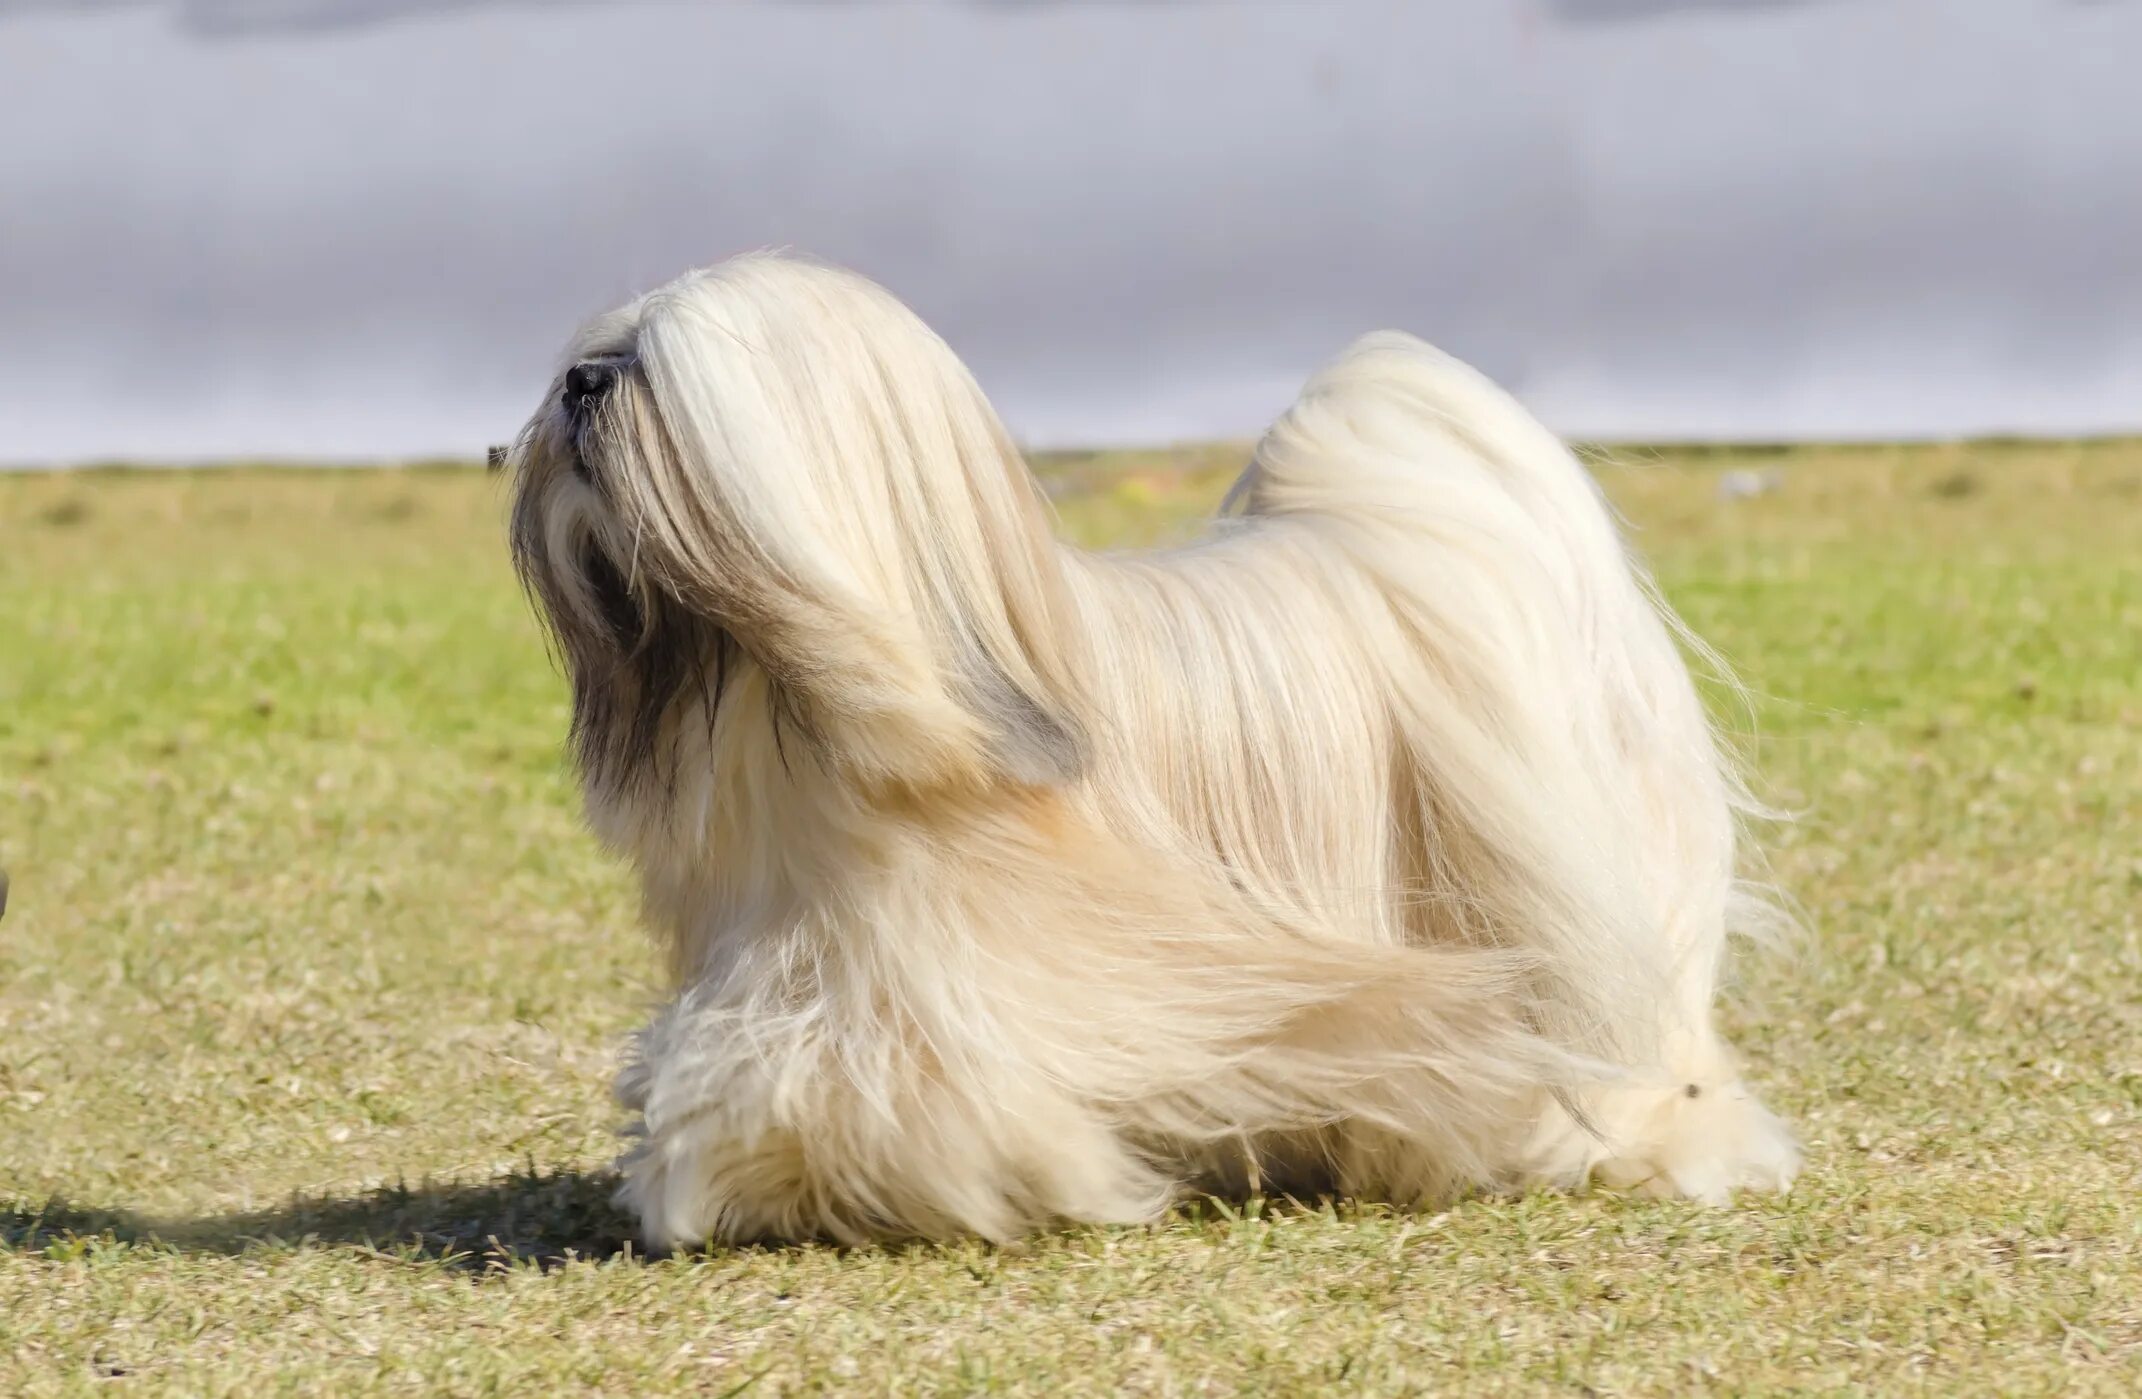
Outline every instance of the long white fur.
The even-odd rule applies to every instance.
[[[621,382],[586,422],[568,416],[555,386],[518,444],[517,556],[575,674],[591,823],[637,867],[678,984],[618,1085],[644,1122],[622,1188],[653,1246],[771,1237],[1008,1236],[1058,1220],[1149,1221],[1194,1189],[1336,1190],[1409,1202],[1589,1178],[1708,1199],[1789,1182],[1797,1160],[1788,1132],[1750,1096],[1711,1021],[1729,929],[1765,908],[1735,881],[1743,790],[1703,714],[1668,613],[1628,554],[1594,482],[1555,438],[1481,375],[1406,335],[1370,335],[1317,375],[1267,436],[1206,539],[1145,558],[1089,554],[1057,542],[1034,480],[958,358],[890,294],[850,273],[763,254],[688,275],[589,327],[566,356],[616,366]],[[591,549],[627,580],[639,641],[602,619]],[[694,635],[693,684],[664,682],[660,646]],[[651,696],[652,741],[634,746],[615,716]]]

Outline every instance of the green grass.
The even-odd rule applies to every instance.
[[[1799,961],[1747,964],[1730,1020],[1767,1098],[1803,1128],[1810,1168],[1791,1195],[1718,1211],[1606,1195],[1467,1202],[1428,1216],[1346,1205],[1202,1207],[1153,1230],[1074,1230],[1009,1248],[739,1251],[648,1264],[629,1253],[603,1177],[618,1120],[605,1089],[615,1045],[659,990],[625,877],[582,834],[559,756],[564,697],[503,561],[500,487],[477,472],[110,474],[0,478],[0,861],[14,876],[0,969],[0,1388],[35,1394],[119,1383],[192,1392],[876,1392],[2137,1393],[2142,1365],[2142,445],[2113,444],[1628,454],[1600,466],[1675,600],[1755,685],[1759,761],[1773,795],[1806,811],[1775,852],[1817,935]],[[1069,531],[1092,543],[1141,542],[1179,532],[1218,496],[1233,452],[1058,460],[1048,471]],[[1721,502],[1721,471],[1777,466],[1783,490]]]

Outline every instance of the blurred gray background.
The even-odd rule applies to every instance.
[[[1361,330],[1396,324],[1479,362],[1569,433],[1602,438],[1787,438],[2142,428],[2142,10],[2119,0],[1331,0],[1321,4],[1097,3],[418,3],[414,0],[211,0],[86,4],[0,2],[0,463],[235,456],[356,460],[481,451],[524,418],[576,321],[680,270],[749,247],[790,244],[865,269],[916,305],[965,354],[1018,433],[1046,446],[1254,433],[1316,363]]]

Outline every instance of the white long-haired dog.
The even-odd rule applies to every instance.
[[[1481,375],[1402,334],[1371,335],[1317,375],[1265,438],[1206,539],[1152,557],[1101,557],[1057,543],[1036,484],[964,365],[908,308],[858,275],[762,254],[687,275],[590,325],[515,446],[514,556],[571,674],[575,750],[594,830],[636,865],[677,986],[618,1085],[645,1122],[621,1192],[654,1246],[759,1238],[1008,1235],[1052,1221],[1149,1221],[1190,1190],[1337,1191],[1404,1202],[1589,1178],[1709,1200],[1789,1181],[1797,1158],[1788,1133],[1745,1089],[1711,1019],[1729,925],[1761,907],[1735,884],[1739,794],[1675,644],[1678,628],[1628,557],[1594,483],[1559,442]]]

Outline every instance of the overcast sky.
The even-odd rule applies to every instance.
[[[2072,0],[1468,0],[1464,3],[773,3],[710,5],[222,0],[67,5],[0,1],[0,463],[258,454],[356,459],[481,450],[524,418],[576,321],[680,270],[746,247],[789,244],[862,267],[918,306],[967,357],[1019,433],[1050,445],[1254,433],[1317,362],[1365,329],[1401,325],[1479,362],[1570,433],[1612,437],[1911,435],[2142,428],[2142,4]]]

